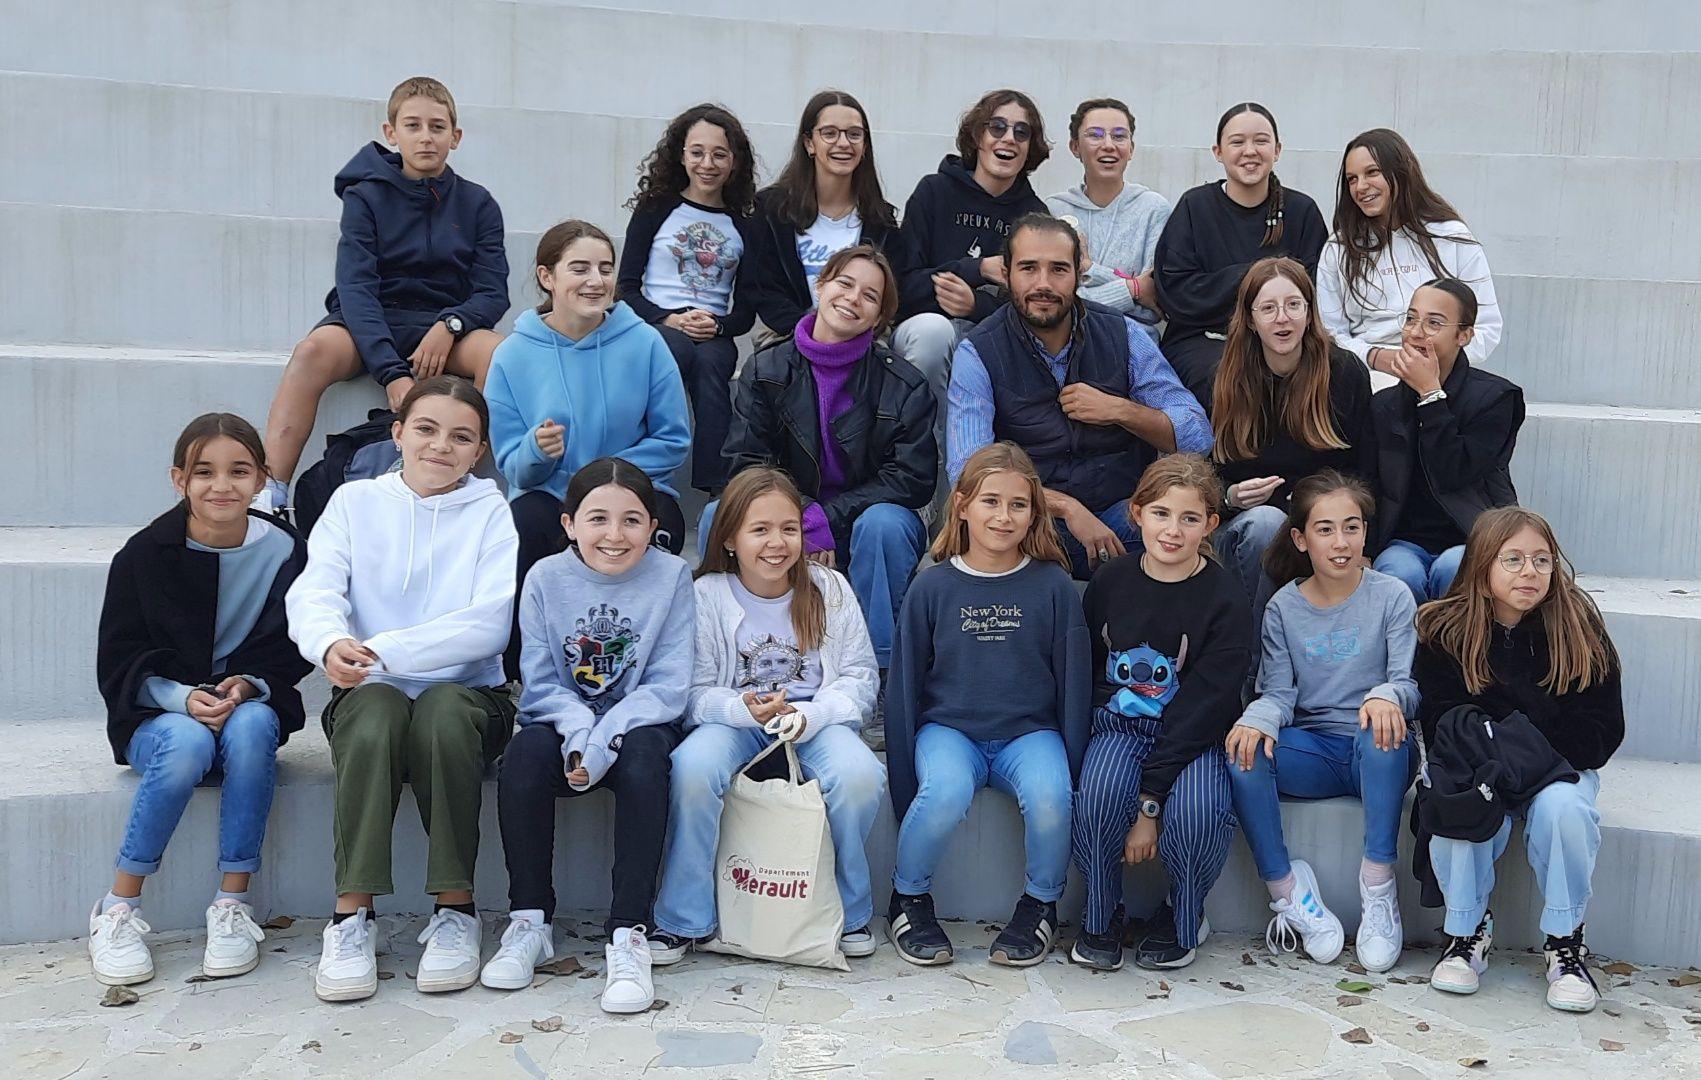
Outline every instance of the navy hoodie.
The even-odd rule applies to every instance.
[[[936,173],[922,178],[906,204],[900,231],[915,267],[903,276],[901,318],[924,312],[943,314],[935,298],[931,275],[945,270],[956,274],[977,291],[975,309],[971,317],[976,323],[992,313],[1000,302],[980,272],[980,259],[1000,254],[1017,218],[1029,212],[1047,213],[1047,206],[1034,192],[1025,174],[1000,196],[989,195],[955,154],[944,156]]]
[[[451,314],[459,314],[468,330],[493,328],[509,307],[504,227],[498,204],[483,186],[461,178],[447,167],[437,178],[410,180],[403,173],[401,156],[373,142],[362,148],[337,174],[334,187],[343,204],[336,267],[336,285],[326,298],[327,311],[340,317],[354,340],[365,367],[381,385],[410,374],[408,360],[399,353],[389,325],[427,326]]]

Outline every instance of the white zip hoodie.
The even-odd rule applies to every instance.
[[[320,666],[330,645],[348,637],[365,644],[381,661],[367,678],[394,686],[413,697],[435,685],[452,683],[478,689],[504,684],[501,655],[509,639],[516,580],[517,537],[506,501],[492,480],[468,476],[456,490],[424,499],[407,487],[398,472],[377,478],[352,481],[338,487],[309,537],[307,566],[285,596],[290,633],[306,659]]]

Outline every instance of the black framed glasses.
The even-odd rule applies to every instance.
[[[984,123],[984,130],[995,139],[1001,139],[1010,134],[1017,143],[1025,143],[1029,141],[1032,135],[1031,125],[1024,121],[1011,122],[1002,117],[994,117]]]
[[[813,133],[825,142],[830,143],[836,142],[842,137],[853,145],[862,143],[866,139],[867,131],[864,127],[858,126],[839,127],[832,125],[824,125],[816,128]]]

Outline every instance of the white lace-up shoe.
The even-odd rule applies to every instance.
[[[601,1008],[606,1012],[617,1014],[639,1013],[647,1010],[654,1001],[651,952],[642,926],[616,929],[605,949],[606,984],[601,999]]]
[[[1563,1011],[1583,1013],[1593,1011],[1599,1000],[1599,993],[1593,976],[1588,969],[1587,960],[1590,954],[1583,937],[1583,927],[1579,926],[1569,937],[1547,936],[1544,949],[1547,966],[1548,991],[1545,998],[1550,1007]]]
[[[440,909],[433,915],[417,940],[426,946],[419,963],[415,987],[422,993],[448,992],[470,986],[479,978],[481,925],[477,918],[449,909]]]
[[[1323,902],[1314,872],[1307,862],[1295,859],[1290,866],[1295,882],[1290,898],[1272,902],[1270,907],[1276,914],[1267,927],[1266,942],[1272,952],[1292,951],[1302,945],[1306,954],[1319,963],[1332,963],[1340,954],[1344,945],[1344,932],[1339,920]]]
[[[1371,972],[1381,973],[1390,970],[1398,963],[1403,947],[1403,924],[1398,905],[1396,881],[1392,880],[1372,887],[1360,880],[1361,918],[1355,941],[1355,950],[1359,963]]]
[[[1452,938],[1441,959],[1432,970],[1430,984],[1434,989],[1454,994],[1474,994],[1479,989],[1480,975],[1488,968],[1488,957],[1493,941],[1493,912],[1487,912],[1472,935]]]
[[[527,919],[513,917],[503,934],[498,952],[484,967],[479,980],[487,988],[506,990],[525,989],[533,983],[535,969],[539,963],[553,958],[552,929],[549,924],[535,923]]]
[[[315,976],[315,993],[321,1000],[331,1002],[359,1000],[372,996],[377,990],[377,970],[373,926],[364,907],[346,919],[328,924],[323,931],[322,954]]]
[[[266,935],[254,920],[251,906],[237,901],[221,900],[213,903],[206,911],[207,938],[203,958],[203,973],[212,978],[232,977],[252,971],[259,963],[259,947]]]
[[[142,935],[150,931],[148,924],[127,904],[117,904],[102,913],[98,901],[90,915],[88,945],[96,980],[105,985],[129,985],[149,981],[155,974],[150,951]]]

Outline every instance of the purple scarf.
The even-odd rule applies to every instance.
[[[868,353],[874,336],[872,329],[845,342],[827,343],[816,340],[812,334],[816,321],[816,312],[810,312],[801,319],[794,330],[794,341],[800,353],[808,360],[816,382],[819,429],[821,437],[821,484],[817,499],[826,501],[844,489],[846,477],[846,468],[842,453],[831,432],[831,421],[848,410],[852,404],[849,383],[856,366]],[[804,521],[806,537],[813,551],[835,547],[824,513],[817,504],[806,510]]]

